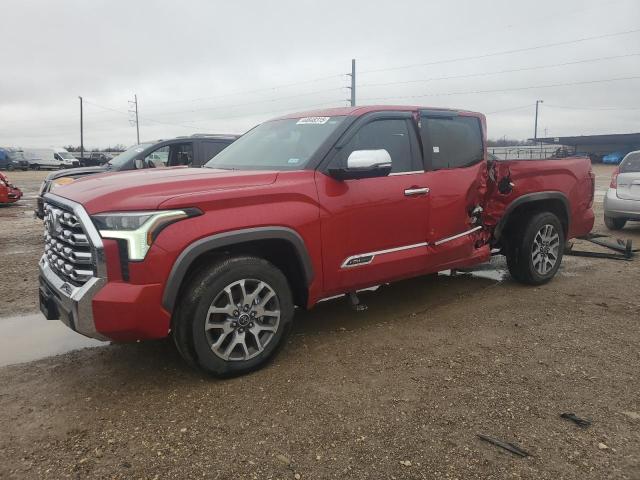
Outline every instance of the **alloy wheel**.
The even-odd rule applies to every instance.
[[[213,353],[224,360],[229,361],[243,361],[248,360],[260,354],[276,334],[280,321],[280,306],[278,298],[273,288],[265,282],[257,279],[242,279],[229,284],[216,296],[208,310],[204,328],[207,339]]]
[[[550,224],[546,224],[539,229],[534,238],[531,256],[534,269],[541,275],[547,275],[555,266],[558,260],[560,245],[560,240],[559,235],[554,226]]]

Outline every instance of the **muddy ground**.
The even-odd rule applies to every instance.
[[[280,355],[265,369],[241,378],[219,381],[187,369],[168,342],[97,347],[0,369],[0,478],[341,478],[402,479],[423,478],[640,479],[640,269],[638,263],[566,257],[561,272],[552,283],[536,289],[476,275],[426,277],[399,283],[362,295],[370,310],[356,314],[342,301],[324,302],[311,312],[297,313],[294,331]],[[29,206],[0,209],[1,313],[25,313],[35,311],[36,263],[41,248],[40,225],[28,217]],[[479,432],[515,443],[532,455],[523,459],[478,439]],[[601,202],[611,169],[598,165],[597,231],[603,231]],[[41,173],[11,173],[11,179],[33,197]],[[594,422],[585,430],[559,416],[568,411]],[[633,224],[622,233],[640,243],[640,224]]]

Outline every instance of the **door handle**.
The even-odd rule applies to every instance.
[[[414,188],[404,189],[404,195],[406,196],[410,196],[425,195],[429,193],[430,189],[427,187],[423,187],[417,188],[418,187]]]

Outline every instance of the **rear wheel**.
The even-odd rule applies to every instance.
[[[14,170],[14,166],[12,164],[8,164],[7,167],[7,171],[12,171]]]
[[[507,250],[507,264],[512,277],[519,282],[531,285],[539,285],[547,282],[554,277],[561,264],[565,241],[563,228],[557,216],[549,212],[542,212],[533,215],[528,221],[522,223],[519,228],[515,228]]]
[[[217,263],[205,269],[192,278],[184,292],[184,297],[178,307],[174,324],[174,338],[177,348],[187,361],[218,377],[227,377],[247,373],[260,367],[275,354],[291,325],[294,309],[291,291],[286,278],[282,272],[266,260],[254,257],[235,257]]]
[[[40,165],[36,164],[34,164],[30,167],[34,170],[40,170]]]
[[[627,220],[623,218],[617,218],[609,217],[605,215],[604,217],[604,221],[607,228],[611,230],[619,230],[623,229],[625,225]]]

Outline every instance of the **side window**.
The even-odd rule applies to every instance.
[[[163,146],[153,151],[146,156],[144,160],[146,165],[157,168],[166,167],[168,163],[170,148],[170,146]]]
[[[171,145],[168,166],[191,166],[193,162],[194,157],[193,152],[193,142],[185,143]]]
[[[479,120],[473,117],[456,116],[458,117],[422,117],[422,134],[425,156],[430,155],[431,161],[431,166],[434,170],[459,168],[472,165],[483,159],[483,152],[482,132]]]
[[[386,149],[392,160],[392,173],[422,170],[422,166],[416,164],[412,153],[410,133],[406,119],[382,119],[373,121],[360,128],[338,155],[339,164],[346,166],[349,155],[355,150],[371,150]]]
[[[228,146],[228,143],[220,142],[202,141],[201,144],[202,156],[202,160],[204,164],[214,157]]]

